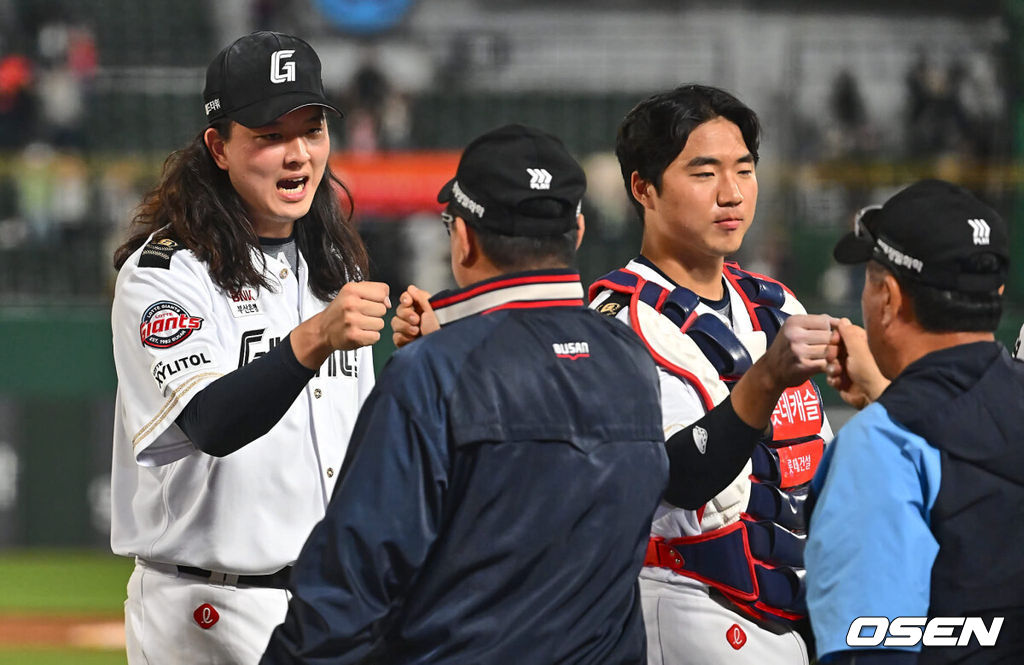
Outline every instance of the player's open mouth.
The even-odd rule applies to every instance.
[[[297,178],[279,180],[277,183],[278,190],[288,198],[299,197],[303,194],[308,178],[306,176]]]

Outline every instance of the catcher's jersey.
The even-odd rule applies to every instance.
[[[720,493],[701,511],[683,509],[662,501],[655,514],[651,530],[652,535],[671,539],[687,536],[696,536],[735,521],[746,508],[749,492],[751,466],[749,462],[732,484]],[[695,387],[659,366],[663,422],[666,439],[703,417],[706,413],[704,402]],[[745,345],[754,360],[763,355],[766,345],[764,333],[755,330],[743,301],[729,280],[723,280],[730,303],[728,318],[702,301],[695,310],[699,316],[711,312],[730,328]],[[642,261],[632,260],[627,264],[626,269],[639,275],[644,279],[671,290],[677,287],[668,278]],[[665,568],[645,567],[640,575],[679,584],[688,584],[688,579]],[[806,309],[789,294],[782,310],[789,314],[803,314]],[[590,307],[600,310],[602,304],[613,293],[605,289],[592,300]],[[614,316],[619,320],[630,326],[629,307],[624,305]],[[824,415],[821,436],[827,443],[834,435]]]
[[[323,517],[340,468],[359,408],[374,383],[371,347],[332,354],[280,420],[268,433],[222,459],[201,453],[174,422],[189,400],[209,383],[267,352],[297,325],[327,307],[307,287],[308,268],[301,256],[293,268],[282,256],[265,256],[271,289],[246,288],[229,294],[211,282],[206,265],[168,239],[145,244],[125,262],[117,278],[112,313],[113,349],[118,382],[113,443],[111,545],[117,554],[240,574],[268,574],[294,561],[311,527]]]

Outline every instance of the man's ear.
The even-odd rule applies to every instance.
[[[203,139],[216,165],[223,170],[227,170],[228,164],[225,152],[226,141],[215,128],[210,127],[204,132]]]
[[[897,280],[891,273],[886,273],[879,287],[883,290],[883,296],[881,316],[881,322],[883,326],[889,326],[898,319],[910,320],[914,319],[914,313]]]
[[[651,192],[654,188],[653,184],[641,177],[636,170],[630,175],[630,189],[634,198],[646,209],[652,209],[652,197]]]
[[[462,217],[456,216],[452,224],[452,234],[453,244],[452,248],[453,258],[458,265],[465,267],[470,267],[479,259],[479,251],[478,240],[475,233]]]
[[[577,215],[577,232],[576,249],[578,250],[581,245],[584,236],[585,230],[585,220],[584,215],[581,213]]]

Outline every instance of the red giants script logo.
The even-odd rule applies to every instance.
[[[219,614],[212,605],[205,603],[197,608],[193,614],[194,619],[199,626],[204,629],[208,629],[218,622],[219,618]]]
[[[728,630],[726,635],[728,643],[736,650],[741,649],[747,641],[747,637],[741,627],[737,624],[733,624]]]
[[[143,344],[155,348],[166,348],[176,345],[191,335],[193,331],[201,327],[203,319],[189,315],[180,305],[169,301],[161,301],[151,305],[145,310],[140,327],[140,335]]]

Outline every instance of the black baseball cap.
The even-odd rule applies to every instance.
[[[463,152],[454,178],[444,185],[438,196],[438,202],[447,203],[451,209],[471,225],[503,235],[543,237],[562,234],[576,227],[576,219],[586,187],[586,178],[583,170],[558,138],[541,130],[516,124],[512,124],[490,131],[472,141]]]
[[[321,76],[321,62],[312,47],[302,39],[277,32],[261,31],[241,37],[218,53],[208,67],[203,95],[205,110],[208,122],[228,118],[250,128],[261,127],[298,108],[317,104],[340,115],[340,111],[326,98]]]
[[[892,270],[897,276],[944,290],[967,292],[985,292],[997,290],[1006,280],[1009,262],[1009,242],[1006,224],[998,213],[963,187],[941,180],[930,179],[918,182],[900,191],[882,205],[865,208],[856,217],[854,230],[840,239],[833,251],[834,259],[843,264],[862,263],[872,259]],[[991,270],[980,271],[974,257],[987,253],[997,258]]]

